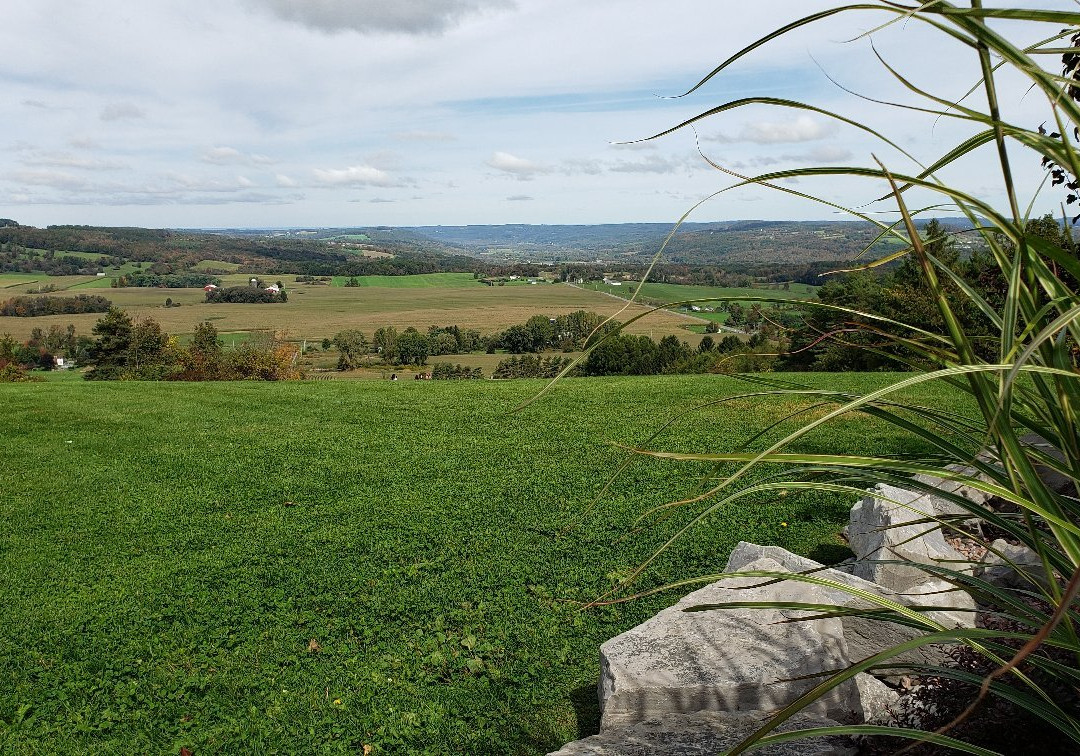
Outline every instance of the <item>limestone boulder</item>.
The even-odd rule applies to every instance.
[[[725,753],[759,728],[769,719],[765,712],[696,712],[689,714],[672,714],[654,717],[632,724],[606,729],[599,734],[570,743],[548,756],[701,756]],[[767,746],[753,752],[765,756],[853,756],[858,752],[845,737],[814,738]],[[799,713],[779,726],[777,732],[838,725],[835,721],[822,717]]]
[[[944,567],[955,570],[970,569],[963,555],[947,543],[938,524],[933,522],[918,522],[929,516],[938,516],[936,507],[925,494],[885,485],[878,485],[851,509],[848,533],[849,544],[857,559],[854,575],[901,593],[906,592],[929,579],[928,574],[917,566],[921,564]],[[892,561],[904,561],[916,563],[912,565],[885,563]]]
[[[714,604],[761,601],[834,604],[841,590],[792,581],[770,582],[757,577],[723,579],[688,595],[674,606],[601,645],[601,675],[599,690],[603,730],[668,714],[701,711],[775,711],[793,701],[816,684],[815,679],[798,679],[844,668],[854,660],[844,636],[844,622],[838,617],[789,622],[817,613],[782,609],[730,608],[705,611],[685,611],[693,607]],[[807,711],[843,722],[863,722],[873,703],[863,700],[863,690],[880,694],[881,690],[849,680],[807,707]],[[766,556],[743,565],[746,570],[788,572],[782,563]]]
[[[985,506],[990,498],[988,494],[963,482],[925,475],[916,475],[915,479],[926,485],[930,485],[942,491],[961,496],[976,505]],[[936,516],[961,515],[970,514],[971,510],[967,509],[956,503],[940,496],[928,495],[926,500]],[[952,464],[944,468],[952,472],[986,481],[986,477],[973,468],[965,465]]]
[[[999,587],[1026,590],[1034,590],[1036,584],[1045,588],[1049,586],[1043,564],[1036,552],[1026,546],[1010,544],[1002,539],[997,539],[991,544],[991,548],[984,557],[981,577],[988,582]]]
[[[851,588],[875,594],[909,607],[925,607],[929,618],[949,628],[975,626],[976,604],[969,594],[941,581],[931,580],[921,583],[904,593],[893,591],[842,570],[826,568],[821,564],[778,547],[740,542],[731,553],[725,571],[730,572],[741,570],[757,559],[769,558],[782,565],[785,571],[811,574]],[[919,630],[897,624],[855,616],[846,616],[839,619],[852,661],[859,661],[919,635]],[[914,664],[939,664],[943,658],[945,650],[940,647],[925,646],[896,657],[896,662]],[[823,589],[831,604],[847,607],[869,608],[871,604],[841,589]]]

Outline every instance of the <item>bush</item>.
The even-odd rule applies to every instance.
[[[980,525],[969,529],[955,519],[938,523],[991,548],[984,532],[998,534],[1036,553],[1041,566],[1020,593],[1005,593],[954,565],[907,565],[953,584],[992,609],[992,620],[975,629],[942,627],[921,611],[900,612],[884,603],[864,612],[868,619],[919,628],[922,643],[953,644],[958,665],[923,669],[927,682],[938,676],[963,683],[950,690],[955,716],[932,724],[937,733],[894,732],[958,750],[979,753],[957,738],[977,722],[981,741],[995,747],[1015,741],[1015,733],[993,734],[992,727],[1012,728],[1018,717],[1000,712],[1023,710],[1026,730],[1053,732],[1056,753],[1080,751],[1080,716],[1075,695],[1080,674],[1080,602],[1080,371],[1077,364],[1080,339],[1080,262],[1070,238],[1038,233],[1025,213],[1034,198],[1020,196],[1010,162],[1019,157],[1046,165],[1055,185],[1066,184],[1068,205],[1079,201],[1080,151],[1074,143],[1080,124],[1080,78],[1077,73],[1080,13],[1016,7],[959,7],[943,2],[908,5],[880,2],[837,8],[805,17],[738,51],[697,85],[722,75],[728,66],[791,31],[845,12],[877,10],[886,22],[925,26],[972,57],[982,73],[981,104],[972,97],[953,103],[919,89],[892,66],[887,69],[937,117],[959,119],[971,127],[971,136],[908,173],[885,167],[792,168],[738,179],[738,183],[782,190],[787,179],[811,182],[832,177],[872,181],[869,198],[886,196],[899,213],[893,227],[855,209],[848,212],[877,226],[909,256],[911,273],[927,293],[931,309],[905,321],[820,301],[818,311],[840,313],[851,333],[823,334],[824,339],[864,336],[864,349],[874,356],[884,350],[924,369],[867,396],[841,395],[748,376],[747,380],[783,401],[813,400],[819,416],[758,451],[724,448],[692,458],[730,467],[714,486],[693,499],[695,523],[742,497],[815,489],[860,496],[873,485],[885,482],[920,495],[927,491],[913,473],[949,479],[1004,500],[1010,506],[999,513],[938,490]],[[981,288],[968,285],[918,229],[906,196],[909,189],[937,195],[918,204],[935,209],[944,205],[966,217],[987,250]],[[802,438],[854,413],[868,413],[911,434],[903,453],[881,457],[813,456],[799,451]],[[734,754],[792,737],[769,734],[781,723],[860,671],[890,673],[894,648],[827,677],[732,750]],[[905,137],[887,138],[854,120],[807,104],[768,97],[753,97],[719,105],[669,131],[752,104],[814,112],[881,140],[891,155]],[[1050,130],[1007,123],[999,113],[1000,87],[1020,80],[1016,97],[1043,98]],[[997,190],[946,183],[937,175],[983,149],[1001,171]],[[924,406],[904,397],[930,381],[943,381],[970,398],[977,414],[973,418]],[[977,344],[966,314],[977,311],[992,338]],[[731,303],[728,324],[750,321],[752,314]],[[1064,51],[1064,77],[1041,64]],[[1044,40],[1026,49],[998,31]],[[786,573],[754,573],[756,579],[811,580]],[[873,732],[867,725],[850,725],[834,731],[853,734]],[[815,613],[850,612],[842,607],[815,606]],[[1006,198],[1002,209],[981,198],[998,195]],[[766,465],[769,474],[750,484],[750,476]],[[873,100],[882,107],[916,108]],[[830,581],[829,587],[850,592],[848,586]],[[815,199],[808,185],[798,194]],[[792,603],[770,608],[805,609]],[[1021,738],[1023,750],[1035,741]]]

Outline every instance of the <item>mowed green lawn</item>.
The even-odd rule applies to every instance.
[[[698,490],[707,468],[651,461],[634,463],[594,509],[588,504],[623,456],[611,443],[642,440],[673,412],[746,388],[728,377],[676,377],[568,380],[540,402],[514,414],[510,409],[542,387],[538,382],[302,382],[275,384],[53,383],[0,385],[0,522],[0,752],[7,754],[166,753],[359,753],[369,744],[375,753],[543,753],[597,728],[598,645],[678,599],[676,592],[584,612],[577,603],[597,598],[660,545],[691,512],[630,535],[636,517],[650,507]],[[718,571],[739,539],[779,545],[829,561],[846,556],[837,536],[852,501],[803,493],[777,501],[748,501],[718,512],[658,560],[640,587]],[[685,419],[663,436],[667,448],[691,451],[738,447],[761,426],[801,405],[742,400]],[[803,448],[871,453],[906,448],[890,429],[852,417]],[[866,388],[883,384],[884,376],[807,376],[817,386]]]

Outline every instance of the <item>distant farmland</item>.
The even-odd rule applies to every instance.
[[[170,334],[192,333],[197,323],[208,319],[221,333],[267,329],[284,331],[289,339],[322,339],[345,329],[358,329],[369,334],[381,326],[426,328],[430,325],[457,325],[490,334],[522,322],[539,313],[554,316],[584,309],[607,315],[616,314],[625,304],[603,294],[561,284],[491,287],[472,282],[470,274],[433,274],[421,276],[395,277],[376,276],[360,277],[361,287],[296,284],[287,276],[280,277],[288,289],[289,301],[283,304],[207,304],[202,289],[122,288],[99,292],[135,317],[154,317]],[[17,339],[27,339],[32,329],[74,323],[79,333],[89,333],[99,315],[64,315],[35,318],[0,318],[0,333],[9,333]],[[694,343],[699,337],[686,331],[687,318],[662,311],[632,325],[629,332],[649,334],[656,338],[673,333]],[[77,290],[107,282],[105,278],[26,276],[35,282],[3,289],[8,297],[49,282],[60,290]],[[225,285],[241,285],[248,280],[247,273],[222,276]],[[635,304],[619,317],[625,320],[648,309]],[[181,306],[165,308],[166,298]],[[263,276],[267,282],[277,281],[279,276]]]

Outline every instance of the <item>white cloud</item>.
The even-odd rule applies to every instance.
[[[317,182],[327,186],[371,186],[388,187],[401,185],[401,181],[393,178],[386,172],[369,165],[360,165],[339,169],[314,169],[313,173]]]
[[[167,180],[188,191],[222,193],[235,192],[254,187],[255,183],[243,176],[237,176],[230,179],[224,179],[200,177],[179,173],[171,173],[166,176]]]
[[[520,202],[529,201],[533,201],[534,197],[528,195],[520,194],[512,195],[506,197],[507,201]]]
[[[710,141],[716,141],[725,143],[748,142],[759,144],[801,143],[828,138],[836,132],[836,124],[821,122],[808,115],[802,114],[792,119],[781,121],[758,121],[745,124],[736,136],[720,134],[704,138]]]
[[[237,149],[229,147],[214,147],[203,152],[200,159],[204,162],[216,164],[223,164],[243,162],[244,157]]]
[[[145,112],[137,106],[128,102],[117,102],[106,105],[102,110],[100,114],[100,120],[108,122],[121,120],[138,119],[142,119],[146,117]]]
[[[495,169],[515,176],[521,180],[528,180],[538,175],[547,173],[548,169],[532,161],[504,152],[496,151],[486,164]]]
[[[200,155],[200,159],[204,162],[219,165],[238,164],[259,166],[273,164],[273,160],[265,155],[255,154],[246,154],[235,148],[226,146],[218,146],[206,150]]]
[[[275,178],[275,182],[278,187],[291,188],[299,186],[299,182],[287,175],[283,174],[276,174]]]
[[[512,7],[510,0],[279,0],[278,0],[247,0],[249,5],[269,11],[283,19],[325,32],[353,31],[362,33],[377,32],[394,32],[412,34],[441,32],[458,23],[462,18],[485,10]]]

